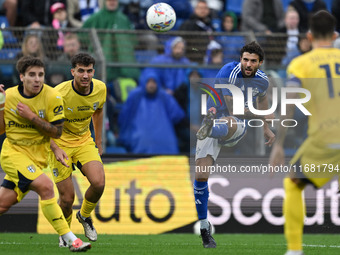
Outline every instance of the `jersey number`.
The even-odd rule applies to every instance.
[[[325,70],[328,82],[329,97],[332,98],[334,98],[334,91],[332,77],[331,72],[330,65],[326,64],[328,65],[320,65],[319,67]],[[335,66],[335,71],[337,75],[340,75],[340,64],[336,63]]]

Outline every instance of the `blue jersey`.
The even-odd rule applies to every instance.
[[[248,91],[249,86],[253,89],[252,94],[253,105],[256,107],[255,103],[258,96],[265,96],[269,83],[268,78],[264,72],[260,70],[257,71],[254,77],[250,78],[244,78],[241,71],[241,63],[237,62],[230,62],[222,67],[216,76],[215,81],[213,86],[215,87],[215,84],[230,84],[234,85],[242,90],[244,97],[244,104],[247,109],[248,105]],[[230,114],[224,99],[225,95],[233,96],[229,89],[225,88],[221,89],[219,88],[215,88],[222,102],[222,106],[219,100],[216,100],[216,106],[213,99],[210,96],[207,101],[207,109],[214,106],[217,110],[217,117],[225,116],[229,116]]]

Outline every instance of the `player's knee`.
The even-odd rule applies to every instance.
[[[59,202],[61,207],[64,208],[72,208],[74,201],[74,196],[62,196],[64,197],[59,197]]]
[[[41,182],[39,186],[37,192],[41,198],[42,199],[44,200],[49,199],[54,197],[54,188],[52,182],[48,182],[49,181],[45,182]]]
[[[105,186],[105,181],[101,180],[97,180],[99,181],[95,181],[91,183],[91,185],[96,192],[97,193],[103,193]]]
[[[5,213],[10,209],[11,205],[7,204],[2,201],[0,203],[0,216]]]

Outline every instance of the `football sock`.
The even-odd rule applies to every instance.
[[[54,198],[46,200],[40,200],[40,203],[42,211],[44,215],[49,222],[57,232],[59,235],[63,235],[71,231],[67,223],[60,207],[57,202],[57,200],[54,196]]]
[[[80,213],[83,218],[87,218],[90,217],[91,212],[93,211],[97,203],[95,203],[89,202],[84,196],[84,198],[81,208]]]
[[[72,218],[73,214],[71,211],[71,214],[66,218],[65,218],[67,222],[69,227],[71,226]]]
[[[207,219],[208,200],[209,194],[208,187],[208,183],[207,181],[203,182],[200,182],[196,180],[194,182],[194,192],[196,208],[199,220]]]
[[[209,227],[209,221],[207,219],[203,219],[201,220],[200,221],[200,229],[208,229]]]
[[[211,135],[210,133],[209,137],[215,138],[219,139],[217,138],[222,138],[226,136],[227,136],[229,127],[228,126],[227,124],[216,124],[216,125],[212,127],[211,131]]]
[[[63,240],[69,245],[70,245],[74,242],[72,241],[75,241],[77,238],[71,231],[63,235],[62,236]]]
[[[283,204],[283,212],[285,219],[284,229],[285,237],[287,241],[287,250],[302,250],[302,237],[303,233],[304,213],[304,204],[303,200],[302,195],[303,188],[299,188],[290,178],[285,178],[284,180],[285,198]]]

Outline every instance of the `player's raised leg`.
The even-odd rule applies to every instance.
[[[305,185],[301,182],[295,183],[289,178],[285,178],[284,181],[285,196],[283,206],[283,213],[285,218],[284,231],[285,237],[287,241],[287,251],[286,255],[303,255],[302,248],[303,225],[304,223],[304,203],[302,195],[303,190]]]
[[[82,171],[86,176],[90,183],[90,187],[86,191],[82,205],[76,216],[79,222],[83,225],[84,229],[85,235],[90,241],[97,241],[97,234],[96,230],[93,225],[93,222],[91,217],[91,213],[95,208],[97,204],[103,193],[105,185],[105,178],[104,169],[102,163],[98,161],[91,161],[83,165]]]

